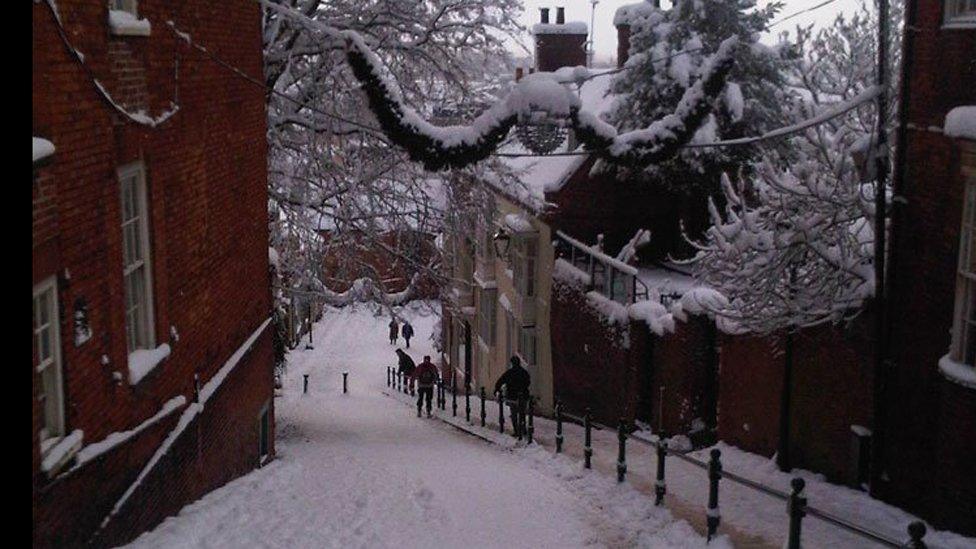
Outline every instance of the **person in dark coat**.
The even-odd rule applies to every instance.
[[[389,332],[390,344],[396,344],[398,338],[399,332],[399,325],[395,317],[390,320],[389,326]]]
[[[437,368],[431,361],[429,356],[424,356],[423,362],[414,371],[414,377],[417,381],[418,387],[417,416],[420,417],[422,405],[426,398],[426,413],[428,418],[431,417],[431,413],[434,385],[439,376]]]
[[[416,369],[415,363],[410,356],[401,349],[396,349],[396,353],[398,357],[398,370],[404,377],[404,381],[407,385],[409,391],[413,386],[413,375]]]
[[[510,367],[496,382],[494,389],[495,394],[500,393],[502,386],[505,386],[506,394],[508,399],[516,399],[520,396],[527,395],[530,384],[530,375],[526,369],[521,366],[521,360],[516,356],[512,356],[510,360]]]
[[[524,409],[525,399],[529,398],[530,375],[526,369],[521,366],[521,360],[516,356],[512,356],[510,360],[510,367],[496,382],[494,389],[494,394],[499,394],[503,385],[505,389],[505,393],[510,409],[510,415],[515,432],[518,433],[524,420]]]
[[[410,340],[414,334],[414,330],[411,324],[407,321],[405,321],[401,329],[401,336],[405,339],[407,348],[411,347],[410,346]]]

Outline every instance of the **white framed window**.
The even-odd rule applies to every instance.
[[[124,292],[127,349],[129,353],[141,349],[151,349],[155,347],[155,339],[149,231],[145,169],[140,162],[118,169],[120,186]]]
[[[944,27],[953,28],[971,28],[976,27],[976,0],[944,0],[944,16],[943,21]]]
[[[513,282],[518,293],[525,297],[534,297],[536,293],[537,275],[538,239],[533,235],[513,238],[510,251],[513,274]]]
[[[971,177],[966,180],[965,191],[956,282],[956,298],[954,315],[951,357],[953,361],[972,367],[976,366],[976,180]]]
[[[496,311],[497,293],[497,289],[491,288],[485,288],[480,291],[479,305],[478,309],[479,317],[479,334],[483,342],[490,346],[494,344],[497,328],[497,315]]]
[[[43,410],[43,424],[40,436],[41,453],[46,453],[65,435],[63,383],[61,364],[61,344],[59,326],[57,283],[53,276],[33,287],[33,330],[36,353],[35,369],[41,379],[39,399]]]

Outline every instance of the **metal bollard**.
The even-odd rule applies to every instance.
[[[625,420],[620,417],[618,425],[618,450],[617,473],[617,479],[618,483],[624,482],[627,468],[626,465],[626,440],[627,438]]]
[[[657,451],[657,466],[655,486],[655,505],[659,506],[663,504],[663,499],[666,493],[665,472],[665,461],[667,453],[667,449],[668,443],[664,433],[662,431],[659,435],[659,439],[656,447]]]
[[[709,492],[706,522],[707,526],[707,540],[710,541],[715,537],[720,521],[720,515],[718,503],[718,496],[719,482],[722,477],[722,468],[720,460],[721,452],[719,449],[712,449],[710,453],[710,459],[708,463]]]
[[[591,468],[592,449],[591,444],[591,415],[589,407],[585,408],[584,423],[584,466],[587,470]]]
[[[309,374],[303,374],[303,394],[307,394],[308,392],[308,382]]]
[[[396,389],[399,393],[402,389],[402,372],[398,371],[397,370],[396,377]]]
[[[469,424],[471,421],[470,414],[471,416],[470,393],[470,384],[465,382],[465,414],[466,420]]]
[[[923,540],[927,530],[925,524],[920,521],[916,521],[909,524],[908,529],[910,540],[906,546],[910,549],[927,549],[927,546]]]
[[[561,453],[562,451],[563,438],[562,419],[562,404],[557,401],[555,405],[556,433],[555,437],[556,453]]]
[[[805,481],[798,477],[791,480],[792,492],[789,497],[787,508],[789,516],[789,535],[787,545],[787,549],[800,549],[801,531],[801,526],[802,518],[806,515],[805,511],[807,499],[801,495],[805,485]]]
[[[387,388],[391,387],[391,381],[392,383],[391,376],[392,372],[390,367],[387,367]]]
[[[485,388],[482,386],[480,389],[480,421],[481,427],[486,427],[486,409],[485,405],[486,395]]]
[[[533,442],[534,432],[534,398],[530,395],[528,398],[527,427],[527,444],[531,444]]]
[[[500,390],[498,393],[498,400],[499,422],[499,432],[504,434],[505,430],[504,425],[504,398],[503,394]]]
[[[348,372],[344,371],[343,373],[342,371],[343,387],[343,394],[347,394],[348,390],[347,381],[348,376]]]

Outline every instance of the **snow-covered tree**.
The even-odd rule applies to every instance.
[[[874,291],[874,199],[875,193],[874,154],[889,155],[891,151],[877,147],[876,103],[867,101],[843,115],[810,127],[787,141],[794,151],[789,163],[766,160],[752,175],[741,177],[736,185],[723,176],[724,209],[710,204],[712,222],[693,262],[698,280],[722,293],[729,301],[717,311],[731,328],[760,333],[842,320],[857,314]],[[797,29],[796,53],[788,78],[802,98],[790,114],[797,123],[869,97],[875,81],[877,22],[876,12],[863,4],[853,16],[838,15],[832,25],[814,33],[810,27]],[[890,74],[898,74],[902,6],[896,2],[892,7]],[[893,100],[881,123],[890,130],[896,112]],[[895,82],[888,83],[888,93],[894,98]]]
[[[630,24],[630,52],[624,70],[615,77],[611,90],[621,97],[609,114],[610,122],[623,131],[639,128],[669,113],[677,101],[694,82],[710,52],[729,36],[738,36],[744,45],[736,50],[734,65],[728,77],[720,107],[710,114],[696,134],[693,142],[705,142],[758,134],[784,124],[784,110],[793,101],[785,79],[786,62],[780,48],[771,48],[758,43],[759,38],[781,6],[777,1],[757,10],[754,0],[696,0],[676,2],[670,10],[655,9],[649,2],[623,8],[617,14],[617,24]],[[686,148],[672,159],[625,171],[620,176],[630,178],[641,176],[657,185],[666,185],[676,192],[695,193],[701,196],[718,190],[719,175],[724,171],[737,171],[759,156],[757,148]]]
[[[344,44],[270,6],[265,11],[264,37],[266,85],[275,91],[268,97],[269,184],[271,241],[278,255],[281,280],[290,287],[330,295],[325,279],[337,284],[332,289],[340,291],[357,284],[366,299],[387,297],[390,291],[370,260],[378,253],[406,266],[407,271],[438,278],[437,259],[418,254],[411,235],[439,233],[443,228],[443,187],[451,181],[425,171],[379,131],[347,62]],[[492,77],[511,74],[503,38],[517,29],[518,0],[379,0],[365,3],[348,0],[284,0],[278,4],[340,31],[353,30],[365,40],[394,77],[406,103],[435,120],[489,99],[496,84]],[[336,259],[323,271],[324,257]],[[405,238],[387,238],[392,231]]]

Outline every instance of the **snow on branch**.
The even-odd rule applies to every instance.
[[[576,109],[572,114],[573,127],[579,140],[584,144],[585,148],[594,152],[603,159],[611,163],[644,166],[673,157],[683,145],[689,142],[703,122],[713,110],[713,105],[725,88],[726,79],[734,63],[733,54],[739,39],[733,36],[724,40],[716,52],[703,65],[700,79],[685,91],[674,112],[655,121],[647,127],[618,135],[615,128],[590,113]]]

